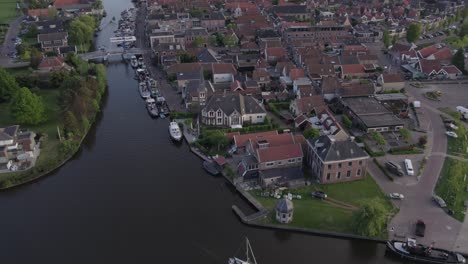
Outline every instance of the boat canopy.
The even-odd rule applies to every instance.
[[[150,103],[155,103],[155,100],[153,98],[149,98],[145,100],[147,101],[145,102]]]

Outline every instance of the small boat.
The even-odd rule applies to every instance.
[[[150,98],[146,99],[146,104],[147,110],[151,117],[155,117],[159,116],[159,114],[158,110],[156,106],[155,100],[153,98]]]
[[[136,56],[132,56],[130,62],[130,63],[133,68],[137,68],[138,66],[138,62]]]
[[[177,141],[180,141],[182,139],[182,135],[178,124],[176,122],[172,121],[169,126],[169,131],[171,138]]]
[[[220,172],[216,167],[216,165],[214,161],[208,161],[208,160],[203,162],[203,167],[206,171],[212,175],[219,175],[220,173]]]
[[[159,90],[157,88],[157,84],[156,80],[152,79],[151,77],[149,80],[149,85],[151,93],[151,97],[156,98],[159,96]]]
[[[242,260],[236,257],[229,258],[228,263],[229,264],[257,264],[254,254],[249,241],[247,237],[246,240],[246,260]],[[252,259],[250,259],[250,254],[252,257]]]
[[[146,84],[147,83],[142,82],[140,83],[139,84],[139,91],[142,98],[146,99],[150,97],[151,95],[149,90]]]
[[[403,258],[409,259],[409,260],[421,263],[442,264],[459,264],[467,262],[462,255],[458,253],[442,249],[434,248],[432,243],[430,246],[425,246],[421,244],[417,244],[416,239],[408,238],[406,242],[399,241],[393,240],[387,242],[387,250]]]

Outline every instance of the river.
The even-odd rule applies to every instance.
[[[215,178],[202,171],[200,160],[190,153],[186,144],[175,145],[170,141],[167,130],[168,120],[153,120],[147,115],[144,104],[138,94],[131,67],[121,63],[108,65],[109,90],[103,101],[102,112],[75,158],[51,175],[33,183],[0,193],[0,261],[7,264],[28,263],[126,263],[227,263],[227,258],[235,254],[242,257],[244,251],[239,249],[245,236],[249,237],[259,264],[294,263],[397,263],[384,256],[385,250],[383,245],[253,228],[243,225],[232,212],[231,205],[236,204],[247,210],[249,206],[220,178]],[[108,15],[103,22],[119,17],[120,11],[131,5],[129,0],[104,0]],[[108,45],[116,24],[107,24],[98,38],[98,45]]]

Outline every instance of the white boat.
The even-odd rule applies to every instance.
[[[156,105],[155,100],[153,98],[149,98],[147,99],[146,100],[146,104],[147,110],[151,117],[157,117],[159,114],[158,109]]]
[[[170,122],[169,129],[169,131],[171,138],[177,141],[180,141],[182,139],[182,135],[178,124],[176,123],[178,122]]]
[[[130,63],[133,68],[137,68],[138,66],[138,61],[136,57],[137,56],[132,56],[130,62]]]
[[[146,99],[150,97],[151,95],[150,91],[147,86],[145,82],[141,82],[139,85],[139,91],[142,98]]]
[[[229,264],[257,264],[254,254],[249,241],[247,237],[246,240],[246,260],[242,260],[236,257],[229,258],[228,263]],[[250,255],[253,258],[251,259],[250,260]]]

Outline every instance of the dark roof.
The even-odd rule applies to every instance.
[[[288,5],[286,6],[273,6],[272,8],[273,12],[278,13],[290,14],[303,13],[308,13],[307,11],[307,7],[304,5]]]
[[[42,34],[47,33],[61,32],[64,30],[63,21],[61,20],[50,20],[46,21],[41,21],[35,22],[35,24],[38,30],[38,33]]]
[[[323,162],[332,161],[336,161],[352,159],[367,158],[369,157],[366,152],[362,149],[354,142],[348,139],[339,141],[334,140],[329,137],[324,135],[316,138],[312,140],[308,140],[308,142],[316,152],[320,158]]]
[[[292,201],[288,200],[290,199],[283,198],[281,199],[280,199],[276,205],[276,211],[280,212],[281,213],[290,213],[293,211],[294,207]]]
[[[59,54],[65,54],[69,52],[77,53],[77,49],[76,46],[67,46],[65,47],[60,47],[59,50]]]
[[[66,39],[68,37],[68,33],[66,32],[56,32],[54,33],[38,34],[38,38],[39,42],[47,41],[62,40]]]
[[[403,126],[404,122],[393,114],[394,113],[383,113],[383,114],[361,115],[359,117],[363,123],[364,123],[367,128],[384,127],[389,126]]]
[[[304,179],[304,177],[302,169],[299,165],[298,167],[282,168],[278,168],[260,171],[262,178],[266,179],[281,176],[281,179],[277,182],[285,182],[293,180]]]
[[[19,129],[19,125],[12,125],[14,126],[5,127],[2,132],[12,137],[16,136],[17,133]]]
[[[198,69],[194,69],[196,70],[181,72],[177,73],[177,80],[198,80],[201,78],[200,74],[200,70]]]
[[[218,62],[214,55],[207,49],[206,48],[199,52],[197,56],[199,62],[206,63],[216,63]]]
[[[253,97],[249,96],[245,96],[235,93],[230,94],[214,94],[208,101],[205,107],[205,111],[216,111],[220,109],[227,115],[231,115],[235,111],[241,114],[246,114],[265,113],[265,111],[260,105]]]
[[[257,30],[256,34],[258,37],[259,38],[278,38],[280,37],[278,33],[275,31],[271,29],[268,29],[264,30]]]

